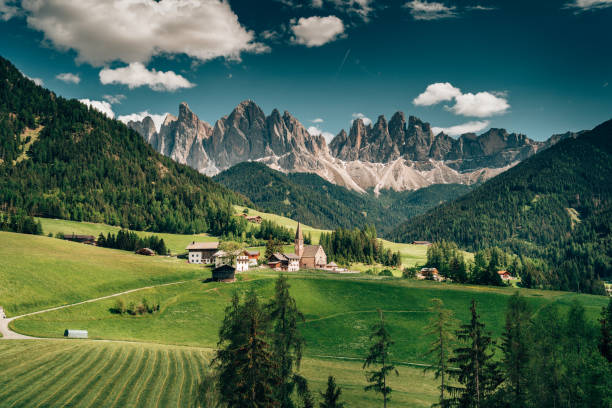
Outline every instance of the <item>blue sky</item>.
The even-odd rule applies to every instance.
[[[95,0],[0,0],[0,53],[30,77],[42,80],[45,86],[66,97],[84,99],[117,117],[146,111],[153,114],[176,113],[179,103],[185,100],[201,119],[211,122],[228,113],[242,100],[253,99],[268,115],[273,108],[292,112],[304,125],[329,136],[349,127],[353,117],[362,116],[375,120],[382,113],[388,118],[398,110],[418,117],[452,134],[500,126],[542,140],[554,133],[590,128],[612,117],[612,0],[564,0],[554,1],[466,0],[462,1],[292,0],[161,0],[111,0],[102,2]]]

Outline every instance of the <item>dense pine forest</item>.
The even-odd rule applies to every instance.
[[[399,192],[384,190],[376,197],[373,192],[361,194],[331,183],[314,174],[306,173],[293,173],[285,174],[274,170],[261,163],[245,162],[236,165],[214,177],[214,180],[246,196],[256,205],[264,211],[283,215],[314,227],[326,229],[364,227],[372,223],[383,237],[388,233],[400,222],[416,215],[421,214],[439,204],[453,199],[470,191],[472,187],[460,185],[441,185],[433,186],[416,191]]]
[[[237,221],[233,214],[232,204],[249,204],[248,199],[232,192],[186,166],[180,165],[154,151],[136,132],[75,100],[67,100],[35,84],[24,76],[8,61],[0,57],[0,210],[8,213],[23,211],[30,215],[105,223],[138,230],[184,233],[210,232],[214,234],[237,233]]]
[[[612,121],[608,121],[576,139],[567,139],[521,163],[453,202],[441,206],[406,222],[393,232],[392,237],[403,242],[414,240],[454,241],[462,248],[475,251],[495,245],[518,255],[525,267],[521,277],[525,286],[550,288],[583,292],[603,293],[602,279],[612,279],[612,167]]]
[[[367,264],[381,263],[386,266],[390,266],[399,267],[401,263],[401,257],[399,252],[393,252],[389,249],[385,249],[382,243],[377,237],[376,229],[372,226],[367,226],[362,229],[345,229],[341,228],[328,233],[322,233],[320,237],[320,244],[324,249],[328,257],[329,262],[333,261],[343,265],[347,265],[353,262],[359,262]]]

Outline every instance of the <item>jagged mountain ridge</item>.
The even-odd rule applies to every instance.
[[[396,112],[388,123],[384,116],[380,116],[375,124],[366,126],[360,118],[354,121],[348,134],[343,130],[328,145],[322,136],[310,134],[304,126],[286,110],[282,115],[275,108],[268,117],[253,101],[248,100],[240,103],[230,114],[218,120],[214,127],[198,118],[184,102],[180,104],[178,117],[168,114],[158,133],[150,117],[138,122],[129,122],[128,126],[140,133],[156,150],[180,163],[189,165],[201,172],[211,176],[244,161],[261,161],[276,170],[287,172],[307,172],[314,173],[333,183],[361,192],[372,189],[377,193],[384,188],[399,191],[414,190],[434,184],[472,184],[489,179],[539,151],[566,137],[576,137],[573,133],[554,136],[546,142],[536,142],[521,134],[509,133],[503,129],[492,129],[479,136],[470,133],[454,138],[442,133],[434,135],[430,125],[411,115],[407,121],[403,112]]]

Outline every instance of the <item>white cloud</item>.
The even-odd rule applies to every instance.
[[[431,2],[419,0],[414,0],[404,4],[404,8],[410,9],[410,13],[415,20],[434,20],[448,18],[452,18],[457,16],[456,7],[452,6],[447,6],[442,3],[436,2]]]
[[[61,73],[56,76],[56,78],[64,82],[68,83],[79,84],[81,79],[79,75],[78,74],[66,73]]]
[[[20,15],[20,10],[17,5],[18,2],[15,0],[0,0],[0,20],[7,21],[16,16]]]
[[[170,113],[158,114],[152,114],[147,111],[145,111],[138,113],[134,113],[127,115],[121,115],[116,118],[126,124],[131,121],[141,121],[148,116],[153,120],[155,127],[157,132],[159,132],[162,125],[166,117]]]
[[[441,132],[451,136],[456,136],[461,135],[467,133],[476,133],[481,131],[490,125],[490,121],[471,121],[466,123],[445,128],[439,127],[432,127],[432,132],[437,135]]]
[[[367,117],[362,113],[353,113],[352,115],[353,119],[352,119],[351,123],[355,121],[353,120],[360,119],[361,119],[365,126],[373,124],[372,123],[371,119]]]
[[[325,121],[321,118],[316,118],[310,122],[317,123],[322,123]]]
[[[449,110],[458,115],[478,117],[482,118],[505,113],[510,107],[505,97],[496,95],[488,92],[479,92],[475,94],[468,93],[455,97],[456,104],[448,108]]]
[[[124,67],[114,69],[106,68],[102,69],[99,74],[100,80],[102,84],[122,84],[126,85],[131,89],[142,86],[149,86],[152,90],[159,91],[175,91],[182,88],[191,88],[195,85],[182,76],[177,74],[172,71],[162,72],[154,69],[148,70],[142,63],[136,62]]]
[[[149,0],[45,0],[22,0],[22,7],[27,17],[28,26],[43,32],[46,40],[61,50],[76,50],[78,62],[87,62],[98,67],[119,60],[127,63],[138,62],[148,62],[152,56],[163,54],[184,54],[202,61],[223,57],[238,61],[242,52],[268,52],[268,47],[253,40],[255,35],[240,24],[228,1],[222,0],[165,0],[160,2]]]
[[[101,101],[86,99],[79,99],[80,102],[86,105],[103,113],[110,118],[114,118],[114,113],[112,110],[112,108],[110,103],[106,101]]]
[[[612,0],[574,0],[566,4],[565,8],[578,9],[581,11],[591,10],[612,7]]]
[[[445,101],[450,101],[457,96],[461,95],[461,91],[447,82],[443,83],[438,83],[430,84],[423,93],[413,100],[413,103],[418,106],[430,106]]]
[[[102,96],[104,97],[103,98],[111,104],[120,104],[122,100],[126,98],[126,96],[122,94],[111,95],[107,94]]]
[[[293,41],[298,44],[302,44],[308,47],[314,47],[321,46],[338,38],[344,33],[344,25],[341,19],[334,16],[320,17],[315,16],[307,18],[300,18],[297,22],[293,19],[291,29],[294,35]]]
[[[327,143],[328,143],[332,140],[334,136],[332,133],[324,131],[315,126],[310,126],[307,130],[309,134],[317,136],[320,135],[324,137]]]
[[[447,82],[445,83],[435,83],[428,86],[424,92],[417,96],[412,102],[418,106],[429,106],[437,104],[441,102],[454,100],[454,105],[445,108],[457,115],[476,117],[482,118],[505,113],[510,107],[505,92],[494,92],[462,93],[460,89]]]

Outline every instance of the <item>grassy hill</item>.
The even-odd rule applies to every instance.
[[[95,247],[42,236],[37,236],[0,232],[0,291],[0,304],[10,316],[77,302],[139,287],[197,278],[203,274],[203,269],[174,258],[162,257],[145,257],[128,252]]]
[[[75,100],[67,100],[35,84],[24,76],[8,61],[0,57],[0,212],[17,210],[44,217],[99,222],[139,230],[188,233],[209,232],[220,234],[231,228],[231,204],[249,204],[247,199],[214,182],[209,178],[156,152],[135,132],[119,121],[113,120]]]
[[[467,195],[414,218],[399,226],[391,235],[396,241],[409,242],[414,239],[440,240],[444,239],[456,242],[465,249],[474,250],[492,246],[499,246],[518,254],[543,259],[546,264],[539,276],[532,276],[535,285],[578,291],[594,291],[604,288],[597,279],[612,279],[612,175],[612,119],[575,139],[569,138],[532,157],[485,183]]]
[[[283,215],[318,228],[326,229],[362,227],[369,224],[374,225],[382,236],[391,231],[398,223],[423,212],[441,203],[457,197],[471,190],[471,187],[459,185],[438,185],[415,191],[396,192],[392,191],[384,191],[377,197],[373,193],[361,194],[329,182],[315,174],[307,173],[291,173],[287,174],[271,169],[262,163],[252,162],[245,162],[236,165],[214,177],[214,180],[246,196],[260,209],[264,211]]]

